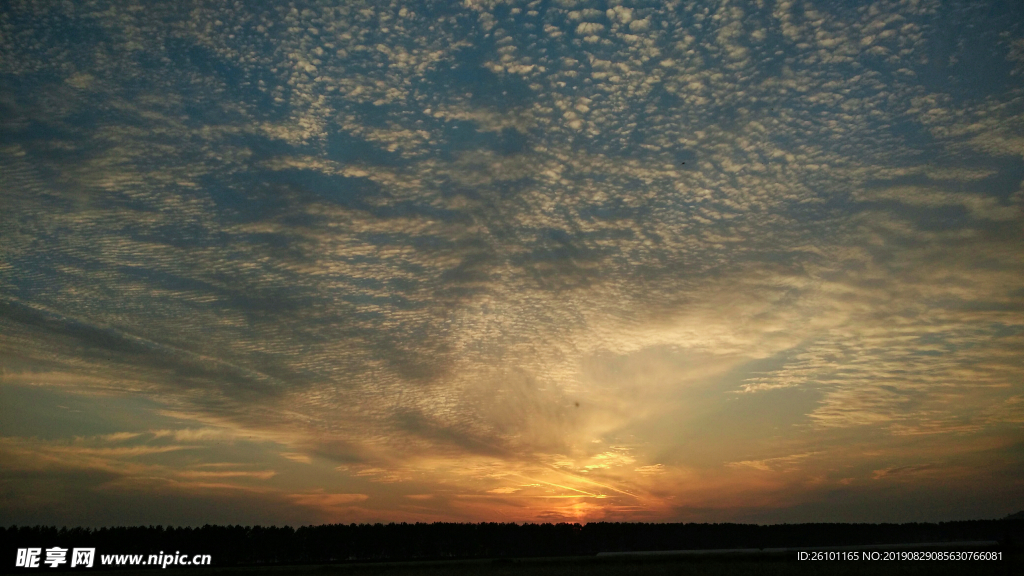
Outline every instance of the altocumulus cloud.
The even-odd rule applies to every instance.
[[[487,519],[908,520],[1000,515],[1021,507],[1022,354],[1024,350],[1024,100],[1019,5],[886,0],[860,6],[821,2],[467,2],[299,2],[230,7],[218,2],[93,5],[10,2],[0,9],[0,358],[10,417],[0,428],[0,449],[18,463],[0,474],[6,522],[112,522],[103,505],[69,504],[56,486],[161,497],[138,506],[128,522],[207,522],[177,511],[175,501],[208,501],[210,513],[231,523],[251,493],[269,502],[251,521]],[[991,494],[944,505],[943,473]],[[905,510],[879,510],[876,502],[906,497]],[[826,508],[823,495],[838,493],[844,501]]]

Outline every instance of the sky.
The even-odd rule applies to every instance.
[[[494,0],[404,2],[12,1],[0,4],[0,523],[68,526],[429,522],[897,522],[997,518],[1024,509],[1024,10],[1020,3],[913,0],[867,2]]]

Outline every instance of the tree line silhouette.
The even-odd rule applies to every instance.
[[[585,524],[440,523],[341,524],[299,527],[227,526],[177,527],[150,526],[98,528],[0,527],[0,546],[11,558],[2,565],[12,566],[17,547],[93,547],[100,554],[156,554],[163,553],[210,554],[215,565],[328,563],[360,561],[530,557],[592,555],[602,552],[852,545],[995,540],[1012,549],[1019,549],[1024,540],[1024,519],[1007,519],[928,523],[890,524],[848,524],[832,523],[764,525],[743,524],[619,523],[598,522]]]

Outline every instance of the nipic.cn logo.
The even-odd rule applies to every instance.
[[[107,554],[101,555],[99,565],[104,566],[148,566],[166,568],[170,566],[208,566],[212,564],[211,555],[205,554],[187,555],[177,551],[173,554],[166,554],[162,551],[158,554]],[[18,548],[15,566],[22,568],[39,568],[46,565],[53,569],[68,563],[68,549],[59,547],[45,548]],[[93,567],[96,557],[96,548],[75,548],[71,550],[70,567]]]
[[[67,555],[69,551],[67,548],[53,547],[44,550],[40,548],[18,548],[16,558],[15,567],[34,568],[40,567],[40,562],[54,568],[68,563]],[[93,567],[96,548],[73,548],[70,561],[70,567]],[[45,559],[42,558],[45,551]]]

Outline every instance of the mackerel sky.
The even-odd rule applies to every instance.
[[[243,2],[205,1],[11,2],[0,5],[0,523],[73,525],[426,521],[925,521],[1001,517],[1024,508],[1024,10],[1020,2],[614,1]]]

